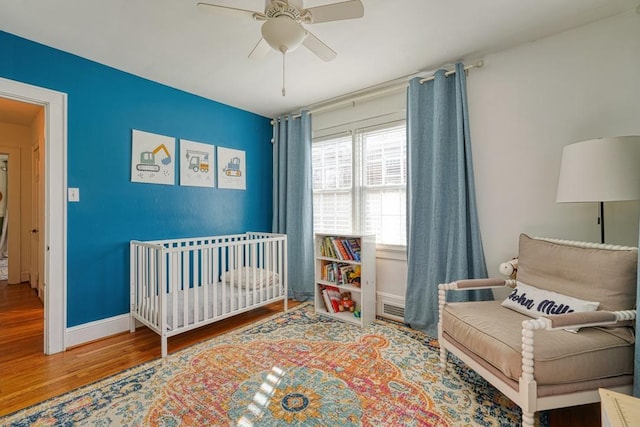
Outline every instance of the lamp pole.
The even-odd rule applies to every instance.
[[[600,201],[602,202],[599,202],[599,216],[598,221],[600,225],[601,243],[605,244],[605,234],[604,213],[604,202]]]

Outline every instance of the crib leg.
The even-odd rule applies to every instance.
[[[284,300],[284,312],[286,313],[288,310],[288,298],[285,297]]]
[[[129,317],[130,329],[130,333],[131,333],[135,332],[136,326],[136,321],[133,315],[131,313]]]
[[[167,339],[166,335],[162,335],[161,338],[161,357],[164,358],[167,356]]]

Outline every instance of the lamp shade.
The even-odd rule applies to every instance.
[[[598,202],[640,200],[640,136],[621,136],[595,139],[571,144],[563,148],[556,202]]]

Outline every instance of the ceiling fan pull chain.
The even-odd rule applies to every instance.
[[[286,49],[283,48],[282,51],[282,66],[283,64],[282,71],[282,95],[283,97],[286,96],[285,81],[285,59]]]

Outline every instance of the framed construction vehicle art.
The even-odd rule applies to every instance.
[[[180,186],[215,187],[215,172],[214,168],[215,164],[215,146],[203,143],[180,139]]]
[[[245,151],[221,147],[217,147],[218,163],[218,188],[246,190],[246,160]]]
[[[142,183],[171,185],[175,185],[175,138],[141,131],[133,129],[132,134],[132,151],[131,174],[131,181]]]

